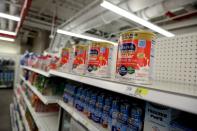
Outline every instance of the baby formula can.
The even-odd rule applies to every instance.
[[[62,51],[61,55],[60,64],[59,70],[62,72],[70,72],[72,68],[72,61],[74,53],[74,48],[72,47],[65,47],[67,48],[63,48]]]
[[[109,43],[105,42],[93,42],[90,46],[88,56],[88,64],[86,73],[89,75],[93,76],[104,77],[110,77],[111,75],[112,56],[113,50],[113,45]]]
[[[72,70],[73,73],[81,75],[84,75],[86,70],[87,64],[87,58],[88,46],[86,45],[76,45],[75,48],[75,52],[73,61]]]
[[[116,78],[122,81],[128,82],[132,82],[146,84],[151,84],[152,77],[153,73],[153,68],[152,70],[153,64],[154,52],[155,36],[152,32],[138,31],[129,31],[121,34],[120,36],[118,49],[116,67]]]

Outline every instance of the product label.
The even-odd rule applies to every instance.
[[[155,122],[156,123],[160,123],[158,124],[164,125],[169,124],[171,119],[171,112],[172,110],[170,108],[163,106],[155,104],[147,103],[146,106],[145,119],[151,121]]]

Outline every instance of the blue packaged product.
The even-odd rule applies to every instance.
[[[170,124],[170,131],[196,131],[196,129],[192,129],[191,127],[187,127],[183,121],[183,123],[179,123],[180,121],[173,120]]]
[[[7,74],[5,70],[4,73],[4,81],[6,82],[7,81],[6,78]]]
[[[143,113],[141,108],[137,106],[132,106],[131,111],[130,117],[128,119],[127,124],[128,122],[127,131],[141,131],[142,129],[142,121],[143,123],[142,118],[142,113]]]
[[[95,109],[92,116],[93,121],[95,121],[97,123],[101,123],[102,111],[103,108],[105,95],[104,94],[100,94],[102,95],[99,95],[97,101]]]
[[[8,69],[7,74],[7,81],[10,81],[10,74],[9,76],[10,72]]]
[[[68,93],[68,84],[65,84],[64,93]]]
[[[84,110],[85,102],[85,98],[87,94],[88,89],[83,89],[81,93],[80,100],[80,107],[82,108],[82,112]]]
[[[126,131],[127,129],[127,121],[129,116],[130,106],[129,104],[125,103],[120,106],[120,111],[118,116],[117,129],[118,130],[122,131]]]
[[[8,74],[9,73],[7,69],[5,72],[5,81],[9,81]]]
[[[88,117],[89,105],[92,92],[91,90],[87,90],[86,95],[84,101],[84,111],[83,111],[85,115],[87,115]]]
[[[92,115],[95,109],[97,97],[97,93],[95,92],[94,91],[91,95],[89,104],[88,113],[88,118],[92,119]]]
[[[63,97],[65,99],[65,103],[66,102],[71,105],[73,105],[74,101],[74,97],[76,93],[77,90],[77,86],[73,84],[67,83],[65,86],[64,93],[65,91],[65,93]]]
[[[13,71],[10,71],[10,80],[13,81]]]
[[[64,93],[63,97],[63,101],[66,103],[68,103],[68,94],[66,93]]]
[[[70,97],[69,104],[74,105],[75,96],[77,92],[78,87],[76,85],[72,85],[71,83],[70,88],[70,95],[71,93]]]
[[[83,104],[85,102],[85,98],[87,91],[87,89],[83,89],[81,93],[80,100]]]
[[[81,103],[81,100],[80,99],[82,94],[83,88],[78,88],[75,98],[75,108],[80,111],[83,111],[83,107]]]
[[[74,107],[77,108],[78,104],[79,96],[81,92],[81,88],[78,88],[75,95],[74,100]]]
[[[22,65],[26,65],[25,64],[26,59],[29,57],[29,52],[28,51],[24,51],[26,52],[21,56],[20,60],[20,64]]]
[[[117,121],[119,110],[119,104],[118,100],[113,100],[112,103],[112,107],[109,114],[109,122],[108,120],[109,124],[109,130],[114,131],[118,130],[117,129]]]
[[[103,112],[101,120],[102,125],[104,128],[108,128],[108,124],[109,116],[110,111],[112,102],[112,97],[107,97],[105,100],[103,108]]]
[[[0,81],[3,81],[3,73],[1,69],[0,72]]]
[[[65,86],[64,92],[63,99],[65,103],[68,103],[70,99],[70,86],[71,85],[67,84]]]

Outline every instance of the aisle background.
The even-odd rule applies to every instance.
[[[12,101],[13,90],[11,89],[0,89],[0,131],[9,131],[13,130],[11,128],[10,113],[10,109],[9,108],[10,104]]]

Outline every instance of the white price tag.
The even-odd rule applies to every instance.
[[[127,87],[126,88],[125,93],[130,96],[133,96],[133,92],[132,94],[133,90],[133,87],[129,86]]]

